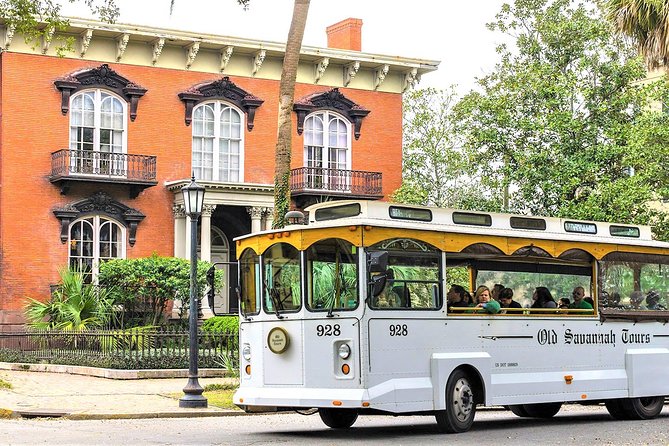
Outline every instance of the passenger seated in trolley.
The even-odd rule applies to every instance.
[[[500,313],[506,313],[506,309],[511,308],[518,308],[518,309],[522,308],[521,304],[513,299],[513,290],[509,288],[504,288],[499,295],[499,301],[501,309]],[[510,312],[510,314],[520,314],[520,312]]]
[[[496,301],[491,298],[491,294],[489,288],[486,286],[482,285],[477,288],[475,295],[476,303],[474,312],[478,313],[481,312],[485,312],[491,314],[495,314],[499,313],[500,309],[500,304]]]
[[[652,290],[647,293],[646,299],[646,308],[649,310],[666,310],[665,306],[659,303],[660,299],[660,295],[656,290]]]
[[[554,299],[547,287],[539,286],[541,287],[536,287],[532,297],[533,301],[531,308],[557,308],[557,304]]]
[[[583,287],[578,286],[573,289],[572,296],[574,300],[569,306],[570,309],[577,309],[592,310],[593,306],[585,300],[585,292]]]
[[[626,309],[635,310],[640,310],[644,309],[641,305],[644,300],[644,298],[643,294],[640,290],[636,290],[631,293],[629,301],[629,305]]]
[[[452,285],[449,290],[447,294],[447,312],[460,312],[464,311],[461,308],[470,306],[466,300],[466,296],[467,292],[462,286],[458,285]]]

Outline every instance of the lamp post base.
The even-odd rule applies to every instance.
[[[208,401],[202,394],[204,389],[199,384],[197,377],[189,377],[189,381],[184,389],[184,396],[179,401],[179,407],[184,408],[208,408]]]

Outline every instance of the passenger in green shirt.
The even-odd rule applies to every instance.
[[[574,301],[569,306],[570,309],[586,309],[593,310],[593,306],[584,300],[585,293],[584,288],[579,286],[579,287],[574,288],[572,295]]]

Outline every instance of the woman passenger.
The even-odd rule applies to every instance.
[[[475,298],[478,303],[474,307],[485,310],[486,313],[497,314],[500,310],[500,305],[497,301],[492,299],[491,293],[488,287],[482,285],[478,287],[475,293]]]
[[[557,308],[557,304],[551,294],[547,287],[536,287],[533,296],[534,303],[532,304],[531,308]]]
[[[467,307],[468,303],[465,301],[466,297],[465,298],[466,290],[462,286],[458,285],[452,285],[447,294],[447,312],[456,311],[463,311],[461,310],[452,310],[451,307]]]

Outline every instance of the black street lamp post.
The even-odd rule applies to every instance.
[[[189,312],[189,366],[188,383],[183,389],[184,395],[179,401],[179,407],[186,408],[207,408],[207,399],[202,395],[203,390],[198,381],[198,323],[197,280],[197,224],[199,216],[202,212],[205,188],[197,184],[193,174],[190,184],[182,188],[185,210],[190,219],[191,224],[190,263],[190,289]]]

